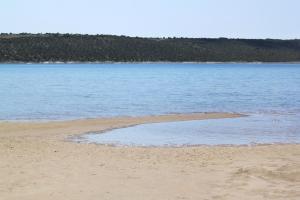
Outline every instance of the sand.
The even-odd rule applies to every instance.
[[[50,122],[0,122],[0,200],[28,200],[39,199],[48,200],[52,199],[59,200],[89,200],[110,199],[122,200],[159,199],[163,200],[174,199],[252,199],[273,199],[296,200],[300,199],[300,145],[293,144],[287,145],[272,145],[224,147],[219,146],[209,147],[204,146],[177,148],[149,148],[127,147],[115,147],[92,144],[81,144],[70,142],[67,138],[71,136],[91,131],[98,131],[144,123],[234,117],[239,117],[239,114],[215,113],[205,113],[201,114],[191,114],[139,117],[123,117],[107,119],[98,119]]]

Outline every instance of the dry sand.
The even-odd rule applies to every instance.
[[[48,200],[97,200],[101,199],[132,200],[151,199],[155,200],[182,199],[246,199],[271,199],[300,200],[300,145],[276,145],[229,147],[207,147],[203,146],[183,148],[137,148],[113,147],[90,144],[78,144],[65,140],[69,136],[91,131],[98,131],[144,123],[232,117],[239,117],[239,114],[213,113],[202,114],[154,116],[133,118],[129,117],[106,119],[81,120],[58,122],[0,122],[0,200],[31,200],[35,199]]]

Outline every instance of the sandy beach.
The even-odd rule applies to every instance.
[[[100,131],[146,123],[240,117],[243,115],[226,113],[198,113],[193,114],[179,114],[159,116],[131,117],[44,122],[0,122],[0,200],[30,200],[34,199],[53,200],[80,200],[85,199],[90,200],[103,199],[122,200],[159,199],[163,200],[172,199],[221,199],[227,200],[236,199],[271,199],[298,200],[300,196],[300,145],[293,144],[279,145],[235,146],[228,147],[216,146],[211,147],[205,146],[177,148],[149,148],[127,147],[115,147],[92,144],[80,144],[69,141],[68,137],[92,131]]]

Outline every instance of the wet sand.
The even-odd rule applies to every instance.
[[[83,144],[73,143],[67,140],[68,137],[92,131],[99,131],[145,123],[236,117],[241,117],[237,114],[217,113],[205,113],[201,114],[188,114],[140,117],[123,117],[107,119],[97,119],[54,122],[0,122],[0,200],[26,199],[66,200],[97,199],[138,199],[269,199],[300,199],[300,145],[271,145],[228,147],[217,146],[213,147],[161,148],[114,147],[91,144]]]

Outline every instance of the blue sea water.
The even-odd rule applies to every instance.
[[[300,113],[300,64],[294,64],[0,64],[0,120],[54,120],[116,116],[126,116],[153,115],[171,113],[210,112],[270,113]]]
[[[110,143],[116,143],[124,145],[158,146],[171,145],[222,144],[240,144],[281,142],[286,143],[300,143],[300,64],[184,64],[166,63],[164,64],[0,64],[0,120],[60,120],[120,116],[133,116],[199,112],[236,112],[250,115],[246,118],[152,124],[111,131],[105,134],[88,134],[82,139],[87,142]]]

